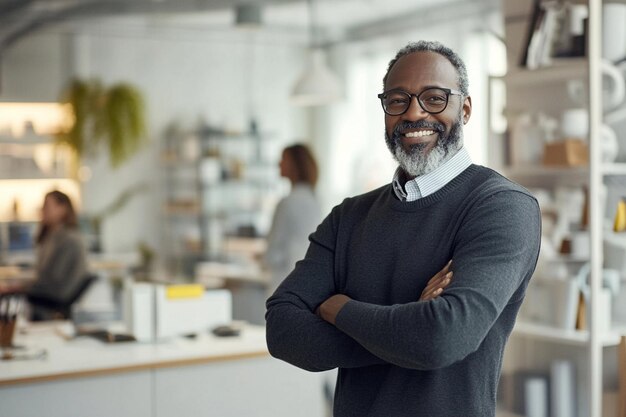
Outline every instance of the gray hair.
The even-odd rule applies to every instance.
[[[464,96],[469,96],[469,84],[467,72],[464,62],[453,50],[436,41],[420,41],[416,42],[411,42],[397,52],[396,56],[389,62],[386,74],[383,79],[383,89],[386,83],[388,75],[392,68],[401,57],[417,52],[422,52],[427,51],[437,53],[447,58],[457,71],[459,88]]]

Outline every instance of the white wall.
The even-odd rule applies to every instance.
[[[59,93],[65,82],[69,64],[68,59],[70,46],[69,37],[61,34],[51,36],[44,34],[36,34],[23,39],[0,55],[0,101],[56,101],[59,97]]]

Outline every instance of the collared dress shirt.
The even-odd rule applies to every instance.
[[[407,181],[403,188],[402,183],[402,178],[405,174],[399,166],[394,174],[393,183],[393,188],[396,195],[401,201],[413,201],[425,197],[434,193],[443,187],[450,181],[456,177],[472,164],[471,157],[463,146],[459,151],[434,170],[426,174]]]

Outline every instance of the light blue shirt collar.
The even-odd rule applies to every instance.
[[[470,155],[463,146],[459,151],[431,172],[407,181],[403,189],[401,182],[404,172],[399,166],[395,173],[392,184],[395,193],[398,198],[403,201],[414,201],[432,194],[440,189],[470,166],[472,163]]]

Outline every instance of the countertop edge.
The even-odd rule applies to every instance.
[[[209,356],[184,359],[177,359],[152,362],[134,365],[124,365],[107,368],[99,368],[76,371],[61,372],[52,374],[20,377],[9,379],[0,380],[0,388],[10,386],[21,384],[56,381],[59,380],[77,378],[97,376],[130,372],[192,365],[247,359],[270,356],[268,350],[260,350],[249,352],[231,354],[213,355]]]

